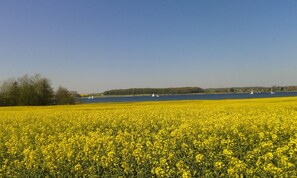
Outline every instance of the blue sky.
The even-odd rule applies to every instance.
[[[51,80],[54,87],[61,85],[80,92],[98,92],[118,88],[199,86],[204,88],[217,87],[291,85],[297,85],[297,1],[293,0],[210,0],[178,0],[86,0],[56,0],[44,1],[0,0],[0,80],[39,73]]]

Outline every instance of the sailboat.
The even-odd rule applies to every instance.
[[[155,97],[155,94],[153,92],[152,97]]]
[[[250,94],[253,95],[254,94],[253,89]]]
[[[275,94],[275,92],[273,92],[272,88],[270,94]]]

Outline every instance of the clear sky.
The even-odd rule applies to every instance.
[[[34,0],[0,0],[0,80],[39,73],[51,80],[54,87],[61,85],[71,90],[75,90],[79,92],[98,92],[118,88],[199,86],[204,88],[217,87],[291,85],[297,85],[297,0],[165,0]]]

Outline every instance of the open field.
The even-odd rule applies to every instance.
[[[112,103],[64,106],[32,107],[6,107],[0,108],[0,177],[47,177],[84,177],[177,177],[233,177],[238,176],[253,177],[269,177],[273,176],[286,177],[297,176],[297,97],[284,98],[237,100],[203,101],[149,102],[133,103]]]

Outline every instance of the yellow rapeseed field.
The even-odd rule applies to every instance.
[[[203,101],[141,102],[137,103],[108,103],[66,106],[30,107],[0,107],[0,177],[274,177],[292,177],[297,176],[297,97],[286,98],[237,100]]]

